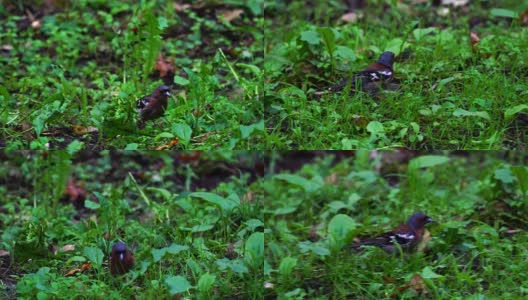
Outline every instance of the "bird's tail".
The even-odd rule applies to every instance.
[[[377,237],[379,238],[367,238],[361,239],[361,241],[354,243],[349,247],[352,249],[358,251],[364,250],[363,246],[372,246],[383,247],[384,243],[386,243],[386,239]]]
[[[346,87],[349,81],[350,80],[345,79],[340,82],[336,84],[322,88],[321,90],[314,92],[314,95],[317,99],[326,94],[340,92],[342,89]]]

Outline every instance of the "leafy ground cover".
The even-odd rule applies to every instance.
[[[0,154],[0,238],[0,299],[70,299],[74,298],[117,299],[189,298],[196,299],[262,299],[263,295],[264,221],[262,213],[263,190],[261,184],[263,153],[234,152],[182,153],[125,151],[121,152],[80,152],[73,156],[64,151],[38,152],[12,152]],[[108,269],[109,250],[116,241],[123,241],[131,247],[134,243],[135,268],[123,276],[112,276]]]
[[[262,140],[264,130],[263,107],[260,97],[263,82],[262,65],[263,14],[261,1],[231,1],[223,3],[207,1],[188,3],[177,1],[37,1],[30,2],[4,1],[0,7],[0,68],[0,147],[11,149],[112,149],[221,148],[256,149]],[[150,94],[162,83],[173,86],[173,94],[164,118],[149,123],[146,130],[137,130],[135,100]]]
[[[281,30],[266,30],[265,63],[266,78],[265,89],[265,113],[268,148],[291,149],[373,149],[403,147],[413,149],[526,149],[528,126],[528,68],[527,40],[528,28],[528,1],[455,1],[465,3],[461,6],[433,6],[433,1],[351,1],[347,2],[365,2],[367,7],[346,15],[345,1],[304,1],[274,2],[266,8],[266,28],[281,28]],[[313,93],[350,76],[378,59],[379,54],[388,50],[396,53],[395,82],[400,88],[395,91],[386,91],[375,97],[362,93],[330,93],[316,100]]]
[[[528,292],[527,258],[528,253],[527,214],[528,171],[525,154],[510,152],[441,152],[424,154],[419,152],[356,151],[358,152],[303,152],[303,160],[290,152],[272,157],[269,176],[261,183],[266,192],[264,212],[265,222],[265,296],[270,299],[506,299],[526,299]],[[359,254],[351,251],[349,245],[358,237],[373,236],[387,231],[404,222],[408,216],[419,211],[425,212],[437,222],[427,225],[431,237],[423,251],[403,256],[389,255],[375,247]]]

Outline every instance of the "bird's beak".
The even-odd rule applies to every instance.
[[[429,216],[426,220],[427,223],[430,223],[435,221],[431,218]]]
[[[165,94],[167,97],[170,97],[171,95],[170,91],[166,91]]]

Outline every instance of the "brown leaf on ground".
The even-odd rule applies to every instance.
[[[326,177],[324,181],[326,185],[337,185],[338,179],[338,174],[335,172]]]
[[[427,288],[424,280],[421,276],[420,274],[415,274],[411,279],[410,283],[408,284],[410,289],[411,288],[414,289],[416,292],[424,294],[428,294],[429,292]]]
[[[87,194],[84,188],[83,184],[79,184],[72,178],[71,177],[68,181],[64,194],[68,199],[71,204],[78,210],[84,208],[84,204]]]
[[[65,278],[66,277],[72,276],[78,273],[80,273],[86,270],[91,268],[91,263],[89,260],[88,262],[83,264],[80,268],[75,268],[69,271],[65,274]]]
[[[520,19],[521,23],[525,26],[528,26],[528,8],[524,10],[520,15]]]
[[[470,32],[470,38],[472,49],[473,52],[476,53],[478,51],[477,46],[480,41],[480,39],[477,33],[473,32]]]
[[[250,203],[254,202],[254,193],[252,191],[248,191],[248,192],[244,194],[241,200],[241,203]]]
[[[190,4],[186,4],[174,3],[174,7],[177,12],[181,12],[186,10],[192,7],[191,6]]]
[[[178,154],[178,159],[182,162],[192,162],[197,161],[200,159],[202,152],[200,151],[193,151],[193,152],[189,154],[181,153],[183,154]]]
[[[154,67],[154,70],[159,71],[161,77],[165,77],[166,76],[170,73],[174,74],[175,72],[175,68],[173,64],[171,63],[169,59],[163,57],[162,54],[159,54],[158,58]]]
[[[86,127],[78,125],[72,125],[72,131],[74,135],[84,135],[98,132],[98,128],[91,126]]]
[[[350,12],[341,16],[340,20],[345,22],[346,23],[353,23],[357,22],[358,18],[358,16],[356,12]]]
[[[172,85],[174,81],[174,77],[176,72],[176,69],[174,65],[170,60],[166,58],[160,53],[154,67],[154,70],[159,72],[160,77],[166,86],[167,85]]]
[[[426,285],[424,280],[421,276],[420,274],[416,274],[411,278],[410,282],[398,288],[397,290],[398,291],[391,294],[391,298],[396,297],[398,293],[401,293],[407,290],[412,289],[416,291],[417,293],[425,295],[429,293],[429,292]]]
[[[441,4],[445,6],[452,5],[453,7],[466,6],[471,1],[467,0],[442,0],[441,3]]]
[[[228,22],[231,22],[242,15],[244,11],[240,9],[237,9],[233,10],[223,11],[221,14],[224,20]]]
[[[168,144],[162,145],[157,147],[156,150],[165,150],[170,149],[175,146],[179,144],[179,139],[176,138],[176,139],[171,140]]]
[[[75,245],[71,244],[67,245],[66,245],[62,247],[62,251],[65,252],[70,251],[74,251],[75,249]]]
[[[65,275],[65,277],[73,276],[74,275],[83,271],[79,268],[74,268],[76,269],[72,269],[68,271]]]
[[[480,42],[480,39],[477,33],[473,32],[470,32],[471,45],[472,44],[474,46]]]
[[[207,132],[201,135],[197,136],[192,139],[193,142],[197,143],[201,143],[207,140],[211,135],[215,134],[215,132],[209,131],[211,132]]]
[[[82,265],[81,268],[83,271],[91,268],[91,263],[92,262],[88,261]]]

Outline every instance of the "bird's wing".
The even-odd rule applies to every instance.
[[[363,239],[358,243],[353,244],[351,248],[358,248],[362,246],[374,246],[383,247],[392,246],[398,244],[403,248],[407,248],[413,245],[416,240],[416,234],[411,231],[413,230],[408,230],[407,225],[402,225],[394,230],[383,234],[377,237]]]
[[[137,101],[137,109],[143,110],[151,101],[151,96],[145,96]]]

